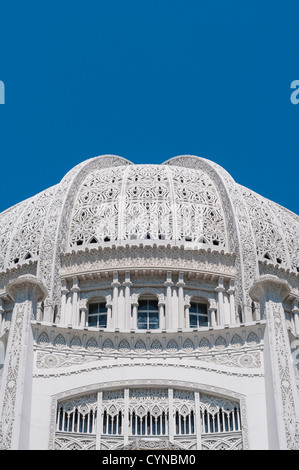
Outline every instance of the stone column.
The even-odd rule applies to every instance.
[[[195,426],[196,432],[197,446],[197,450],[201,450],[201,425],[200,406],[200,396],[199,391],[195,391],[194,393],[195,405]]]
[[[185,298],[184,308],[185,310],[185,328],[190,328],[190,319],[189,310],[191,305],[190,302],[191,299],[189,295],[186,295]]]
[[[228,291],[227,291],[229,295],[230,315],[230,323],[232,324],[236,324],[235,305],[235,296],[234,298],[235,293],[234,280],[230,280],[230,283]]]
[[[9,282],[7,286],[7,294],[11,297],[14,302],[12,317],[3,372],[0,396],[0,450],[29,450],[29,445],[31,404],[31,396],[33,365],[33,334],[30,322],[36,313],[37,303],[44,300],[47,294],[45,287],[35,276],[27,274],[20,277]]]
[[[166,287],[166,329],[171,329],[173,328],[172,313],[172,288],[173,284],[170,271],[168,271],[167,274],[166,282],[164,283]]]
[[[264,340],[265,382],[267,414],[268,415],[269,443],[269,447],[274,450],[299,449],[299,437],[296,419],[298,420],[298,398],[293,366],[291,362],[291,352],[285,318],[285,313],[283,307],[283,302],[290,293],[290,288],[287,282],[275,276],[269,275],[263,275],[255,283],[250,290],[250,295],[253,301],[260,302],[261,311],[267,322]]]
[[[79,324],[79,316],[78,299],[78,295],[80,291],[80,289],[78,283],[78,279],[75,275],[73,278],[73,285],[71,289],[72,295],[72,325],[74,326],[78,326]]]
[[[138,305],[138,295],[136,294],[132,294],[131,298],[132,316],[132,320],[131,329],[133,329],[133,330],[137,329],[137,323]]]
[[[295,327],[295,331],[296,335],[299,335],[299,313],[298,300],[294,300],[292,312],[293,314]]]
[[[118,328],[118,304],[119,290],[120,284],[118,281],[118,272],[114,270],[113,275],[113,281],[111,285],[112,285],[113,289],[112,310],[112,324],[113,324],[112,328],[114,329]]]
[[[183,274],[181,271],[179,274],[179,279],[177,284],[178,292],[178,328],[183,330],[184,326],[184,288],[185,284],[183,278]]]
[[[107,296],[106,297],[106,306],[105,304],[107,311],[107,329],[112,329],[113,327],[113,325],[112,320],[113,322],[112,313],[112,298],[110,294]]]
[[[124,438],[124,445],[128,445],[129,441],[129,390],[130,389],[126,388],[124,390],[124,405],[123,422],[123,426],[124,432],[123,430]]]
[[[1,298],[0,299],[0,334],[1,336],[2,328],[3,316],[5,311],[4,310],[3,306],[3,302]]]
[[[131,315],[131,309],[130,292],[130,288],[132,284],[130,280],[130,272],[126,270],[125,275],[125,280],[123,284],[123,285],[125,289],[125,321],[124,328],[126,331],[130,331]]]
[[[102,404],[103,392],[99,390],[97,397],[97,420],[96,439],[96,450],[100,450],[101,448],[101,440],[103,425],[103,421]]]
[[[163,294],[159,294],[158,296],[158,300],[159,318],[159,327],[160,329],[164,329],[166,328],[165,321],[165,301],[164,296]]]
[[[87,326],[88,309],[87,305],[85,305],[80,308],[81,315],[80,322],[80,326],[83,327]]]
[[[215,290],[218,294],[218,325],[224,325],[224,307],[223,294],[225,290],[224,287],[223,283],[223,279],[221,276],[219,279],[219,283]]]
[[[66,300],[68,292],[69,292],[67,288],[66,287],[66,280],[64,279],[62,279],[61,284],[62,284],[61,295],[61,318],[60,320],[61,324],[65,324],[66,305]]]
[[[210,325],[212,326],[216,326],[217,322],[216,321],[216,308],[214,305],[212,308],[212,305],[209,309],[210,319]]]
[[[169,436],[169,442],[173,443],[174,441],[174,419],[173,400],[173,388],[169,388],[168,391],[168,396],[169,416],[169,430],[168,428]]]

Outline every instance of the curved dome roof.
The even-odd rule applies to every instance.
[[[122,240],[180,240],[215,246],[227,247],[227,240],[225,222],[221,201],[215,185],[207,174],[202,171],[180,167],[161,165],[130,165],[96,170],[88,174],[82,183],[77,194],[72,211],[70,228],[68,236],[68,248],[93,243]]]
[[[0,270],[5,270],[31,260],[38,260],[40,264],[49,262],[49,253],[62,252],[108,243],[131,243],[135,240],[154,240],[160,243],[168,242],[181,244],[193,243],[200,248],[219,249],[230,252],[242,251],[242,256],[254,257],[253,264],[262,259],[294,271],[299,272],[299,217],[275,203],[236,183],[224,169],[209,160],[193,156],[178,156],[160,165],[135,165],[120,157],[108,155],[93,158],[78,165],[69,172],[60,183],[7,210],[0,215]],[[43,262],[46,251],[48,259]]]

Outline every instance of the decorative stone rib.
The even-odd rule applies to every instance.
[[[46,290],[42,283],[36,278],[30,275],[24,275],[10,282],[7,287],[7,293],[14,301],[14,305],[10,330],[7,348],[7,354],[4,367],[1,387],[0,406],[0,449],[5,450],[15,450],[24,448],[28,448],[29,431],[25,414],[30,410],[31,398],[27,389],[28,381],[25,379],[32,376],[33,360],[33,340],[30,322],[37,306],[37,302],[44,300],[47,294]]]
[[[267,321],[266,335],[265,344],[269,346],[265,348],[265,363],[266,381],[272,381],[272,387],[266,387],[267,396],[266,400],[270,403],[274,402],[275,410],[269,410],[269,414],[276,417],[276,422],[271,426],[270,445],[272,449],[288,449],[299,450],[299,432],[296,420],[298,417],[298,397],[293,367],[290,361],[290,348],[287,330],[285,320],[285,315],[282,303],[290,292],[290,286],[286,281],[271,275],[261,276],[252,287],[250,291],[251,298],[255,301],[259,301],[263,314]]]

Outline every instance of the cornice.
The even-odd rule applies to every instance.
[[[146,243],[130,244],[113,244],[103,247],[79,249],[71,252],[61,254],[61,275],[65,276],[98,271],[139,269],[155,269],[189,271],[199,271],[232,278],[235,276],[235,254],[227,252],[223,250],[199,249],[195,248],[189,249],[185,245],[169,244]]]

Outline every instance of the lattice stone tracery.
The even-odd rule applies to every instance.
[[[104,391],[100,403],[96,394],[70,398],[58,403],[57,408],[55,443],[55,449],[95,449],[95,440],[100,440],[102,449],[117,450],[123,448],[129,449],[138,440],[139,444],[136,448],[163,448],[168,449],[177,447],[183,449],[196,449],[197,420],[201,422],[202,448],[207,450],[211,448],[220,450],[243,449],[239,404],[227,398],[204,394],[200,397],[199,408],[195,408],[195,391],[163,388],[130,388],[126,396],[124,389]],[[101,412],[96,408],[101,402]],[[100,426],[96,423],[100,419]]]
[[[46,247],[52,243],[50,232],[61,219],[64,223],[63,227],[68,227],[69,214],[62,211],[72,212],[68,233],[60,234],[59,240],[68,239],[68,247],[87,246],[107,241],[141,239],[172,239],[200,243],[204,246],[216,246],[228,248],[228,239],[231,235],[233,213],[228,218],[229,210],[222,191],[212,182],[209,166],[214,167],[221,173],[232,199],[240,227],[241,243],[246,240],[246,246],[242,246],[243,254],[247,253],[250,232],[254,234],[257,257],[299,272],[299,241],[298,234],[299,218],[293,213],[241,186],[230,187],[230,180],[223,169],[209,161],[190,156],[178,157],[169,165],[133,165],[120,157],[106,156],[96,164],[96,159],[91,159],[90,170],[85,172],[86,162],[74,168],[63,182],[5,211],[0,218],[0,270],[16,266],[25,261],[39,259],[41,272],[55,260],[50,258],[52,251]],[[64,206],[63,201],[69,190],[67,185],[72,183],[72,175],[82,167],[82,177],[78,176],[79,191],[72,188],[73,203],[69,199]],[[247,289],[247,271],[254,268],[245,264],[245,288]],[[46,278],[50,273],[40,273],[47,283],[52,281]],[[190,167],[189,158],[193,158],[194,168]],[[202,161],[197,166],[197,160]],[[236,240],[231,240],[235,245]]]
[[[270,202],[253,192],[243,188],[243,196],[247,205],[252,226],[255,235],[257,254],[260,259],[266,259],[283,266],[289,266],[289,261],[280,220],[277,217]]]
[[[69,247],[106,241],[144,239],[168,240],[173,239],[201,243],[210,246],[227,247],[225,222],[220,199],[216,189],[209,177],[203,172],[181,168],[170,168],[158,165],[141,165],[137,166],[121,167],[116,170],[109,169],[94,172],[86,178],[80,188],[74,205],[69,237]]]
[[[263,364],[259,339],[253,331],[246,339],[243,333],[232,337],[224,332],[174,339],[156,334],[150,338],[109,338],[77,331],[65,334],[54,330],[59,323],[61,290],[61,274],[70,278],[81,262],[91,270],[95,266],[89,260],[95,255],[99,257],[98,273],[91,274],[101,278],[101,271],[107,267],[117,270],[128,266],[126,255],[135,261],[135,269],[142,267],[147,252],[149,269],[167,265],[167,269],[193,269],[198,256],[202,276],[215,276],[213,265],[219,265],[218,277],[223,272],[235,278],[233,293],[225,292],[225,306],[242,313],[239,309],[251,308],[249,294],[251,284],[266,268],[275,270],[278,264],[283,276],[292,278],[292,296],[297,290],[299,266],[299,217],[274,203],[239,185],[219,166],[203,159],[198,165],[181,158],[179,165],[134,165],[117,157],[110,156],[103,162],[96,158],[78,165],[58,184],[0,214],[0,245],[1,295],[5,295],[6,285],[10,277],[30,270],[47,286],[48,294],[43,305],[44,319],[35,317],[30,310],[28,319],[51,323],[54,315],[56,325],[52,333],[47,328],[39,337],[35,372],[40,376],[77,374],[76,366],[98,368],[108,357],[124,361],[145,357],[159,361],[170,358],[197,359],[199,368],[204,367],[222,371],[230,366],[234,375],[258,375]],[[200,407],[202,423],[202,449],[242,449],[239,408],[237,403],[224,398],[201,395]],[[60,417],[57,423],[70,423],[60,429],[56,439],[56,448],[83,449],[96,447],[97,396],[93,395],[92,407],[85,396],[62,404],[58,413]],[[160,433],[166,436],[160,446],[168,446],[169,403],[166,391],[155,390],[143,388],[130,391],[129,404],[131,430],[134,422],[134,436],[146,429],[144,436],[151,437]],[[290,387],[290,371],[284,362],[288,344],[280,333],[285,319],[283,310],[273,305],[268,320],[275,318],[272,328],[273,343],[271,347],[280,351],[277,360],[287,438],[293,447],[298,447],[298,432],[293,411],[295,402]],[[194,441],[196,405],[193,392],[174,390],[172,405],[176,419],[174,434],[192,437],[183,444],[192,448]],[[119,394],[103,392],[103,406],[106,422],[106,434],[110,436],[109,430],[115,429],[114,437],[123,433],[125,396],[123,389]],[[11,407],[15,400],[14,375],[17,368],[12,366],[4,406],[5,416],[9,416],[11,427],[13,422]],[[19,351],[14,344],[10,350],[15,356],[15,367],[20,365]],[[75,295],[66,299],[68,311],[75,306]],[[133,240],[159,240],[163,243],[131,243]],[[15,328],[17,341],[29,339]],[[62,274],[64,258],[68,261],[70,271]],[[107,448],[112,448],[116,441],[106,439]],[[252,315],[239,317],[246,322],[252,319]],[[229,294],[233,296],[234,304],[227,304]],[[168,310],[163,298],[161,312]],[[80,436],[82,429],[89,430],[84,438]],[[21,315],[16,307],[17,319],[21,322]],[[262,260],[270,261],[271,267],[266,263],[257,263]],[[187,252],[194,242],[195,250]],[[211,433],[222,433],[221,439]],[[111,242],[111,246],[101,247],[106,242]],[[150,447],[151,441],[146,441],[143,445]],[[79,293],[78,305],[83,306]],[[217,246],[220,250],[205,250]],[[8,302],[6,297],[3,302],[6,309]],[[96,250],[84,249],[94,246]],[[11,438],[8,431],[5,439]],[[112,244],[118,240],[125,242]]]

